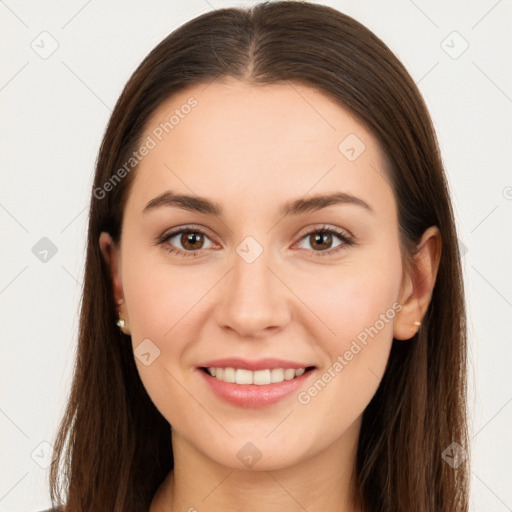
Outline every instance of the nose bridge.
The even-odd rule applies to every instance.
[[[231,277],[232,281],[233,293],[237,296],[239,300],[246,296],[251,297],[262,295],[260,298],[269,298],[272,294],[270,288],[275,287],[276,283],[272,282],[272,274],[269,269],[272,265],[270,255],[270,251],[267,250],[258,255],[255,255],[255,249],[250,247],[248,251],[244,253],[243,244],[237,250],[237,254],[234,258],[234,266]]]
[[[272,251],[265,248],[254,237],[247,237],[236,248],[236,254],[233,254],[233,267],[226,280],[218,306],[217,314],[219,322],[224,326],[228,326],[245,336],[253,336],[270,327],[282,327],[288,320],[289,315],[287,306],[286,289],[270,269],[272,265]]]

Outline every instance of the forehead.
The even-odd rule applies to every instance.
[[[220,143],[231,146],[231,153],[235,154],[240,144],[245,144],[240,149],[246,154],[252,147],[255,152],[261,149],[270,149],[274,152],[281,150],[289,155],[292,151],[306,155],[316,148],[326,149],[337,156],[339,152],[338,144],[349,134],[355,135],[367,145],[374,146],[375,142],[363,125],[338,103],[321,91],[305,85],[291,82],[266,85],[256,85],[229,78],[225,78],[208,84],[199,84],[179,92],[161,104],[146,124],[146,134],[153,134],[157,139],[170,137],[183,148],[185,143],[195,143],[197,149],[213,149]],[[197,142],[190,139],[191,131],[200,138],[201,148],[197,147]]]
[[[322,92],[305,85],[292,82],[267,85],[253,85],[233,79],[223,79],[207,84],[198,84],[181,91],[162,103],[148,120],[141,141],[151,140],[152,149],[142,158],[135,173],[134,192],[143,201],[148,201],[166,188],[206,196],[218,193],[227,198],[244,192],[251,192],[252,197],[275,195],[276,200],[288,192],[294,195],[321,192],[331,189],[366,189],[370,192],[389,185],[386,177],[385,160],[377,141],[349,111]]]

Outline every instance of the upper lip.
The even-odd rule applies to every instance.
[[[285,369],[291,368],[292,369],[306,368],[314,365],[294,361],[272,358],[266,358],[255,360],[245,360],[247,359],[232,357],[234,358],[225,358],[208,361],[202,363],[197,367],[205,367],[224,368],[228,367],[251,370],[254,371],[258,370],[284,368]]]

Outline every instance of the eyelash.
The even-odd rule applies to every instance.
[[[330,234],[336,235],[343,243],[332,249],[320,251],[309,250],[311,255],[321,257],[335,253],[347,246],[351,246],[355,244],[354,240],[344,232],[331,227],[323,226],[320,228],[316,228],[304,234],[300,239],[301,240],[315,233]],[[196,251],[185,251],[172,246],[164,246],[165,243],[176,235],[188,232],[191,233],[199,233],[209,238],[208,234],[202,229],[198,227],[186,226],[161,236],[157,238],[156,245],[161,245],[170,253],[186,257],[195,256],[204,249],[200,249]]]

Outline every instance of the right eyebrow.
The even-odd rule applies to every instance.
[[[206,198],[175,193],[171,191],[167,191],[148,202],[143,211],[146,212],[162,206],[175,207],[194,212],[212,215],[219,217],[223,216],[222,207],[218,204]]]

